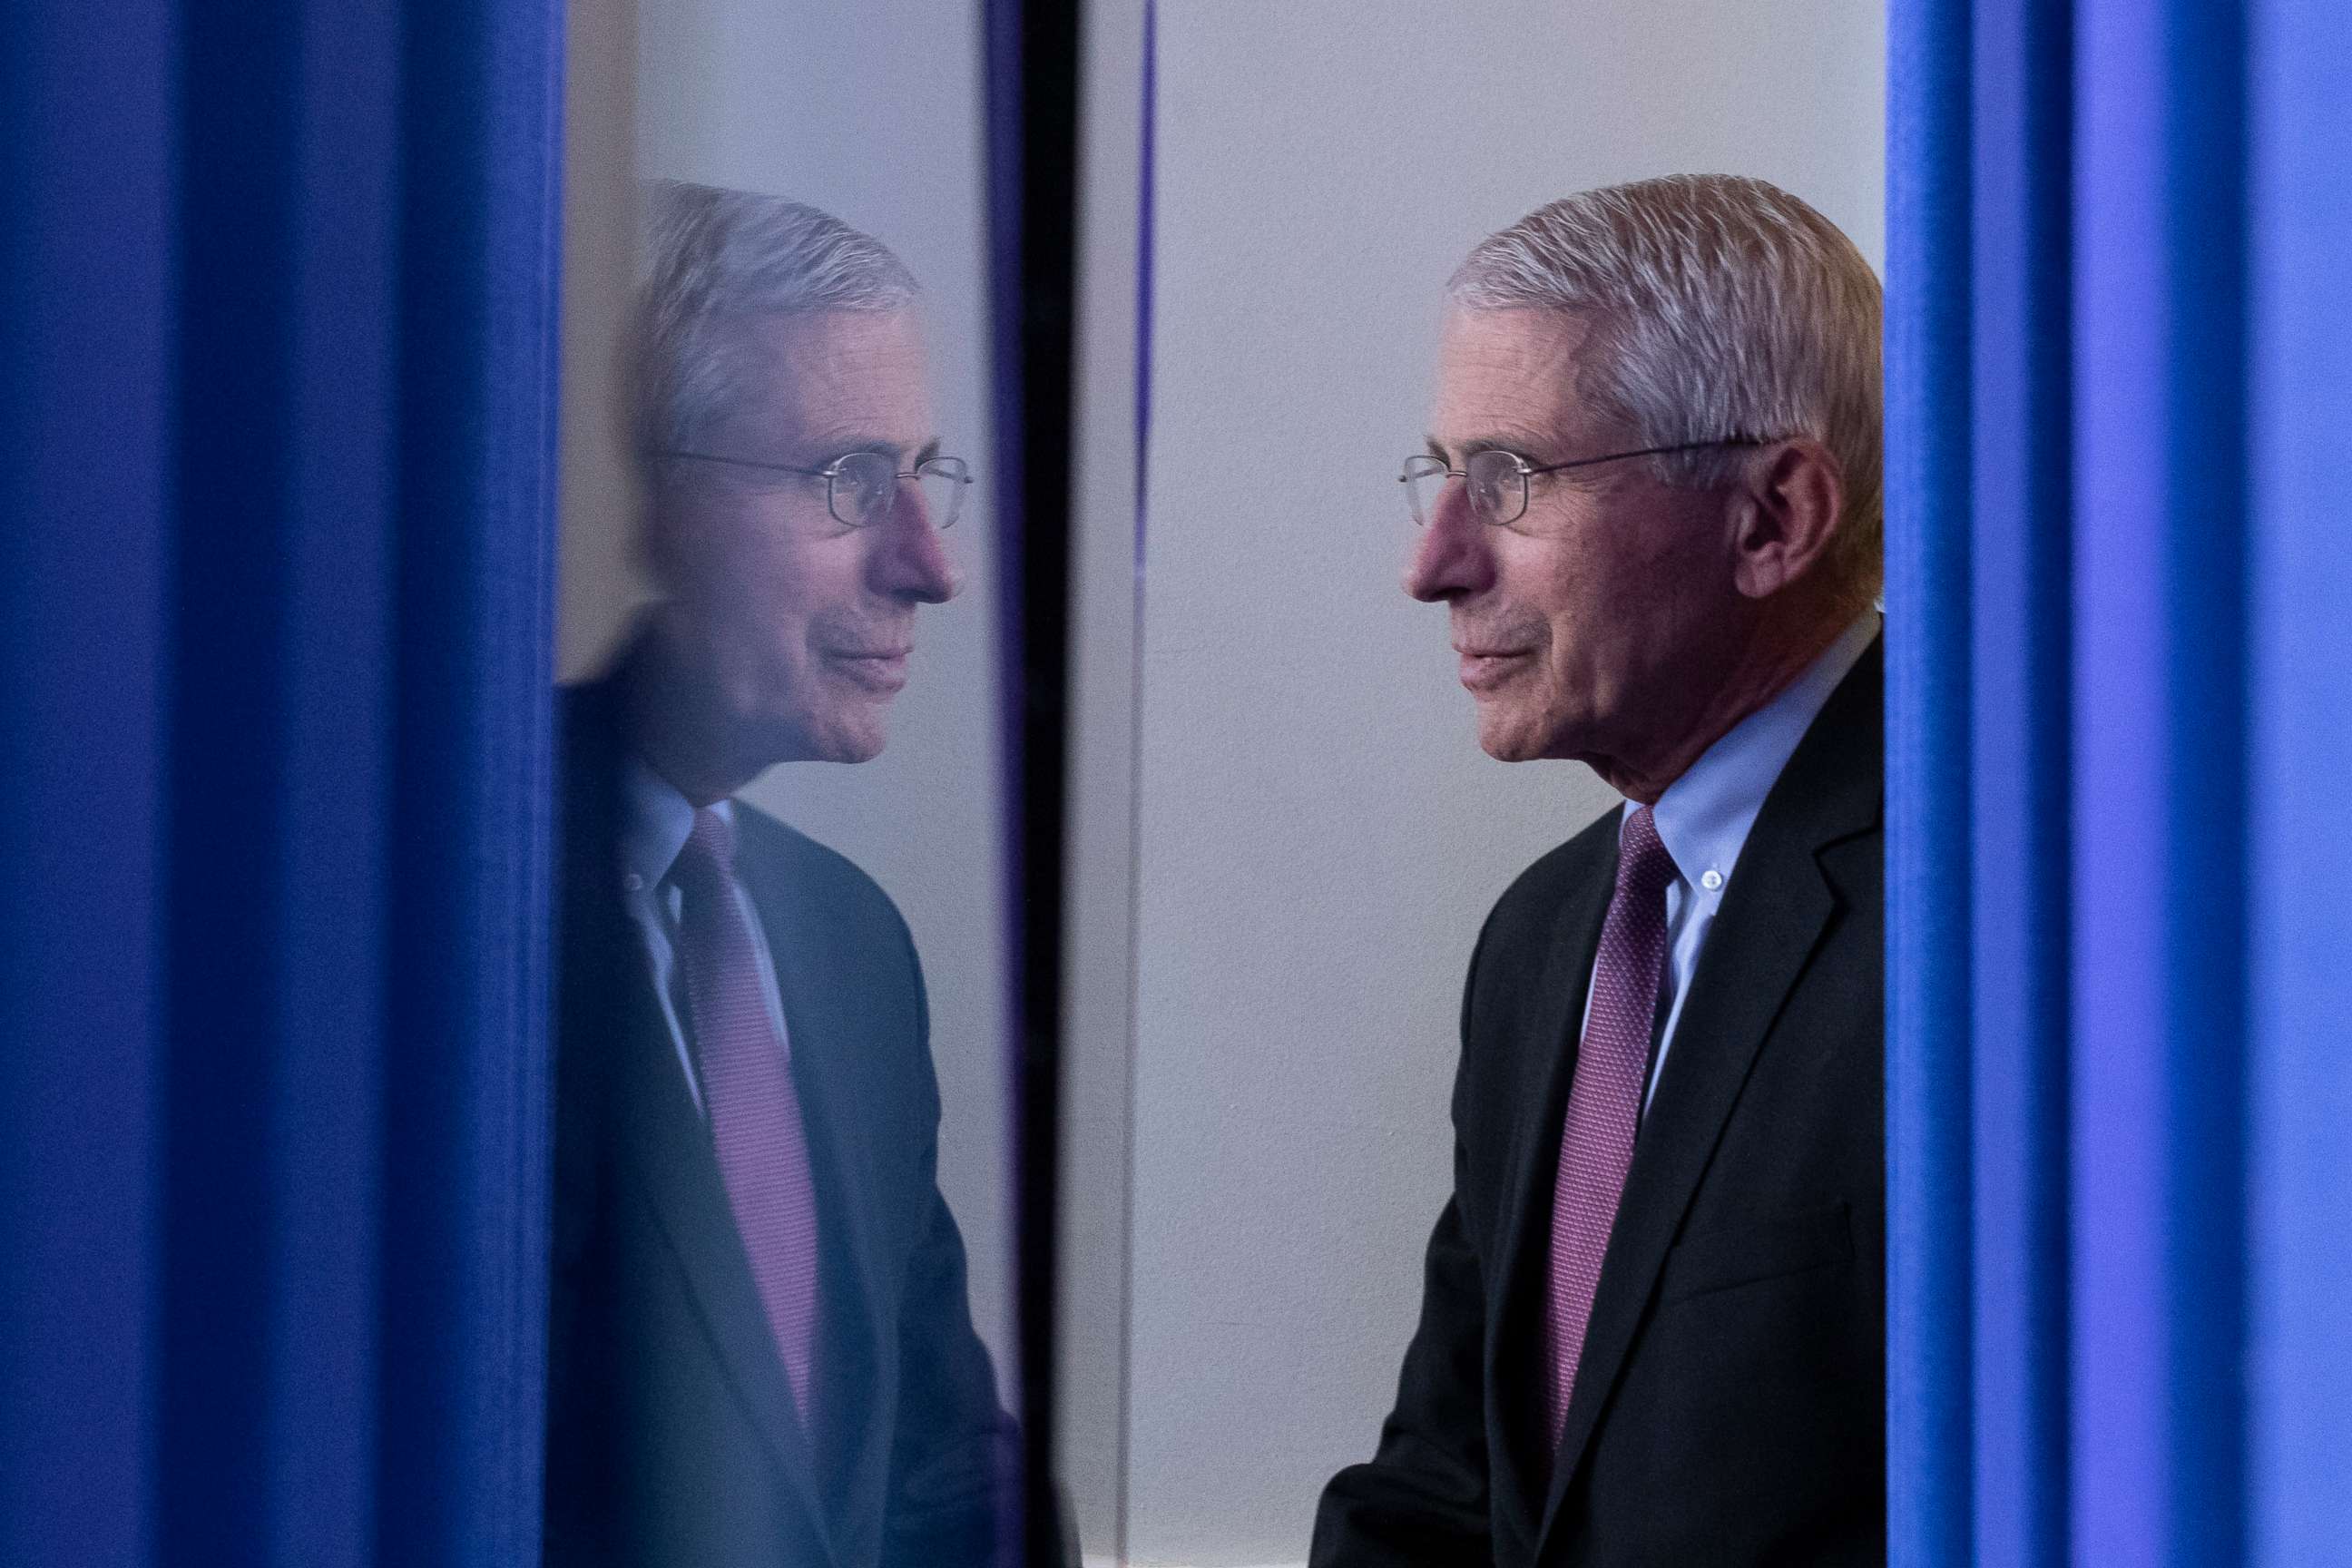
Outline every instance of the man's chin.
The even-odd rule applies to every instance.
[[[1543,742],[1546,738],[1538,727],[1521,715],[1495,711],[1488,704],[1481,702],[1478,712],[1478,739],[1481,749],[1496,761],[1508,762],[1537,760],[1550,754]]]
[[[771,720],[754,731],[758,738],[741,761],[763,772],[768,766],[794,762],[857,763],[872,760],[885,749],[887,734],[883,710],[813,714],[803,712]]]
[[[887,703],[857,703],[852,711],[836,715],[817,732],[814,760],[844,763],[858,763],[873,760],[885,750],[888,737],[887,720]]]
[[[879,726],[870,728],[845,728],[825,731],[814,737],[789,760],[795,760],[853,764],[870,761],[881,754],[887,745],[887,735]]]

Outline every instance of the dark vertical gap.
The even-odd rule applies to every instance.
[[[163,919],[165,1100],[161,1298],[157,1302],[159,1436],[154,1463],[159,1550],[172,1563],[252,1563],[269,1551],[272,1299],[274,1062],[286,1045],[276,991],[285,868],[280,833],[286,771],[287,587],[290,497],[297,19],[286,0],[186,8],[178,89],[182,125],[173,414],[175,531],[167,706],[170,761]]]
[[[2176,5],[2167,7],[2166,245],[2174,264],[2166,373],[2172,384],[2173,426],[2168,434],[2167,617],[2168,632],[2166,930],[2169,1078],[2175,1100],[2168,1175],[2176,1223],[2168,1237],[2167,1274],[2179,1294],[2169,1359],[2175,1388],[2168,1488],[2175,1562],[2186,1565],[2241,1561],[2245,1541],[2245,1354],[2246,874],[2246,347],[2245,25],[2241,7]]]
[[[1076,174],[1080,29],[1077,0],[991,0],[986,9],[991,248],[999,521],[1008,569],[1001,602],[1003,665],[1013,686],[1006,723],[1007,859],[1016,1164],[1016,1309],[1023,1444],[1018,1549],[1028,1563],[1055,1563],[1064,1550],[1054,1463],[1055,1321],[1065,891],[1071,460],[1076,263]]]
[[[2072,1007],[2073,721],[2072,644],[2073,462],[2065,433],[2074,429],[2072,333],[2074,32],[2070,0],[2033,0],[2028,14],[2027,143],[2041,158],[2029,174],[2027,256],[2048,262],[2029,270],[2029,430],[2045,434],[2031,454],[2026,478],[2032,530],[2026,616],[2032,696],[2027,713],[2027,776],[2043,781],[2043,806],[2028,816],[2031,917],[2036,951],[2028,1024],[2042,1048],[2033,1057],[2042,1077],[2032,1088],[2029,1162],[2039,1177],[2032,1243],[2029,1379],[2042,1479],[2026,1530],[2038,1568],[2062,1568],[2068,1559],[2071,1509],[2071,1318],[2070,1023]]]

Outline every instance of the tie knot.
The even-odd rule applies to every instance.
[[[674,867],[673,875],[715,877],[723,882],[731,879],[736,844],[733,828],[728,819],[712,806],[696,809],[692,826]]]
[[[1642,805],[1627,816],[1621,830],[1621,858],[1617,875],[1619,895],[1638,895],[1646,900],[1661,897],[1679,870],[1657,833],[1651,806]]]

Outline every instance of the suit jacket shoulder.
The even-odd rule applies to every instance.
[[[1475,944],[1464,995],[1463,1040],[1466,1055],[1488,1040],[1526,1038],[1521,1033],[1496,1032],[1503,1020],[1487,1016],[1496,1007],[1510,1008],[1514,1001],[1559,1001],[1563,985],[1576,992],[1580,1003],[1608,892],[1614,883],[1621,813],[1612,808],[1525,868],[1494,903]]]
[[[812,903],[829,910],[861,933],[889,934],[910,942],[906,922],[895,902],[874,878],[845,855],[785,824],[769,813],[739,798],[734,804],[740,856],[752,860],[769,874],[792,886]]]

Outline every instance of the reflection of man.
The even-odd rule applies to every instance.
[[[941,541],[967,483],[960,461],[938,456],[911,277],[883,246],[807,207],[745,194],[658,187],[652,272],[635,322],[635,434],[649,495],[645,551],[663,595],[611,677],[567,695],[559,1111],[547,1472],[547,1560],[553,1564],[950,1564],[989,1561],[1013,1440],[967,1307],[962,1246],[934,1180],[938,1111],[922,982],[906,926],[884,892],[856,867],[730,795],[775,762],[864,762],[882,750],[889,702],[905,682],[917,607],[950,598],[959,584]]]
[[[1485,750],[1500,759],[1580,759],[1628,797],[1624,806],[1538,860],[1502,896],[1478,940],[1463,1002],[1454,1189],[1429,1245],[1422,1315],[1375,1457],[1331,1481],[1317,1520],[1316,1564],[1823,1564],[1884,1560],[1881,769],[1879,287],[1852,244],[1806,205],[1754,180],[1680,177],[1589,193],[1550,205],[1478,246],[1453,279],[1430,449],[1405,471],[1423,532],[1405,582],[1414,597],[1445,605]]]

